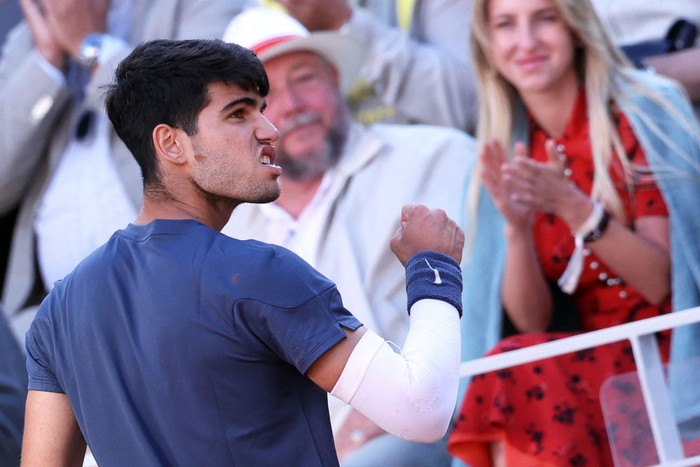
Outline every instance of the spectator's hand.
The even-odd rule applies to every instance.
[[[40,0],[20,0],[20,5],[23,11],[24,17],[32,36],[37,51],[50,63],[59,70],[64,70],[66,65],[68,54],[64,51],[49,27],[47,20],[44,15]]]
[[[390,242],[391,249],[404,266],[415,253],[428,250],[440,252],[450,256],[460,263],[465,239],[463,231],[457,225],[441,208],[432,210],[423,205],[408,205],[403,207],[401,217],[401,225],[394,235]]]
[[[339,29],[349,20],[352,15],[352,9],[346,0],[278,0],[279,3],[286,8],[288,14],[304,25],[310,31],[330,31]]]
[[[546,143],[545,148],[548,155],[548,161],[543,163],[521,155],[517,155],[512,163],[507,165],[503,170],[504,176],[512,190],[512,199],[536,211],[553,214],[563,219],[573,230],[582,224],[592,209],[592,204],[589,198],[574,185],[567,176],[564,155],[559,153],[554,141],[550,139]]]
[[[111,0],[35,0],[40,3],[46,22],[53,36],[66,54],[74,57],[78,56],[80,46],[86,36],[93,32],[106,32],[107,16]]]
[[[480,156],[481,168],[481,179],[492,197],[497,208],[502,214],[508,224],[516,230],[521,231],[529,228],[532,220],[532,209],[526,204],[520,201],[515,194],[515,188],[512,180],[506,174],[511,166],[500,143],[494,140],[486,143]],[[523,143],[516,143],[514,150],[516,157],[527,158],[527,151]]]

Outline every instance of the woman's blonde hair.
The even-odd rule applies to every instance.
[[[591,196],[601,201],[619,220],[626,221],[622,204],[611,178],[609,168],[614,157],[620,162],[629,181],[633,179],[635,168],[631,166],[620,141],[613,115],[614,103],[619,99],[625,99],[620,89],[620,83],[629,84],[642,94],[657,101],[672,114],[682,118],[681,114],[659,94],[637,82],[632,76],[633,67],[629,61],[613,43],[595,12],[589,0],[552,0],[572,36],[572,43],[577,45],[574,62],[576,74],[586,93],[588,118],[590,126],[590,138],[594,168],[594,178]],[[508,152],[513,145],[514,113],[519,101],[517,90],[499,73],[494,64],[489,29],[489,0],[474,0],[472,20],[471,43],[477,75],[480,100],[477,133],[480,154],[485,142],[496,139]],[[475,214],[479,188],[479,170],[475,170],[469,192],[469,208]]]

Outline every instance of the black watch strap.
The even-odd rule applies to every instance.
[[[597,226],[584,237],[583,240],[586,244],[600,239],[607,229],[610,219],[610,214],[605,209],[601,218]]]

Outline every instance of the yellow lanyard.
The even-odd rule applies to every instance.
[[[275,0],[259,0],[259,3],[262,7],[275,9],[286,13],[286,9],[280,4]]]
[[[416,0],[396,0],[396,9],[397,17],[399,25],[404,31],[409,32],[410,30],[412,18]]]

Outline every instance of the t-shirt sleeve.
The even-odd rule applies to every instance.
[[[37,317],[32,324],[26,336],[25,346],[27,353],[28,388],[31,390],[38,390],[51,392],[64,393],[64,391],[57,379],[53,367],[53,360],[51,354],[52,345],[50,344],[53,340],[49,321],[43,317]]]
[[[334,285],[297,306],[291,307],[274,306],[260,301],[243,300],[236,304],[234,315],[235,326],[242,332],[262,341],[279,358],[294,366],[302,373],[306,373],[310,366],[322,355],[332,347],[346,337],[342,327],[352,330],[359,328],[361,324],[343,305],[341,297]]]

